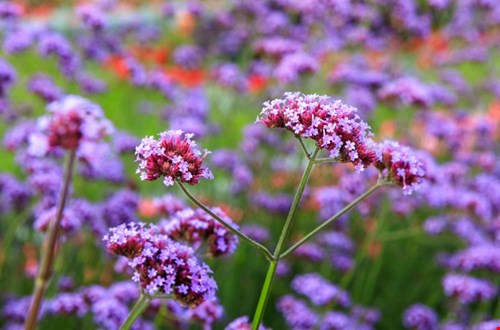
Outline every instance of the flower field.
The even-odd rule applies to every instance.
[[[405,329],[428,330],[497,330],[500,324],[500,2],[493,0],[233,0],[146,2],[99,0],[82,2],[0,1],[0,329],[197,329],[254,330],[261,329],[326,330]]]

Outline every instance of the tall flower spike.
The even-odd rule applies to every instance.
[[[412,149],[408,147],[400,146],[399,143],[392,141],[385,141],[380,143],[378,153],[379,159],[375,166],[381,170],[387,170],[387,175],[390,180],[397,185],[403,187],[404,194],[408,195],[412,194],[413,191],[418,189],[424,178],[425,174],[423,163],[417,157]]]
[[[69,95],[47,105],[48,114],[39,118],[37,125],[37,131],[31,134],[29,150],[31,154],[41,156],[45,155],[48,151],[54,148],[61,148],[71,150],[76,150],[84,142],[94,143],[98,142],[113,131],[113,127],[110,121],[105,119],[101,108],[88,100],[78,96],[73,95]]]
[[[330,157],[342,162],[352,163],[357,171],[361,171],[376,160],[375,145],[371,138],[370,127],[358,116],[356,108],[344,104],[339,100],[333,100],[327,96],[305,95],[298,92],[292,93],[285,93],[285,98],[265,102],[262,111],[258,120],[269,128],[284,128],[292,132],[297,136],[314,140],[319,148],[329,151]]]
[[[198,183],[200,178],[213,179],[212,173],[208,168],[202,167],[204,159],[210,152],[205,150],[203,155],[196,147],[196,143],[192,139],[193,134],[185,133],[180,130],[171,130],[159,134],[159,139],[155,139],[152,136],[143,138],[141,144],[136,149],[136,160],[139,164],[137,171],[140,175],[142,180],[153,181],[163,176],[164,178],[163,182],[167,187],[173,185],[175,180],[194,185]]]

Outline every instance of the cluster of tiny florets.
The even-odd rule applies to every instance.
[[[50,150],[54,148],[61,148],[71,150],[76,150],[82,143],[86,142],[95,143],[111,133],[113,129],[112,125],[108,120],[104,118],[103,112],[99,106],[81,97],[73,95],[69,95],[51,103],[47,106],[48,114],[38,119],[37,126],[37,131],[30,135],[30,153],[36,155],[44,155]]]
[[[172,217],[168,221],[162,228],[165,234],[176,240],[180,240],[184,241],[196,249],[206,242],[208,253],[211,257],[215,257],[228,255],[234,252],[238,243],[238,239],[236,235],[231,232],[225,227],[215,220],[203,210],[199,209],[194,210],[190,209],[185,209],[178,212]],[[211,208],[214,213],[233,227],[237,229],[237,225],[219,208]]]
[[[361,171],[376,160],[375,144],[371,139],[370,127],[358,116],[356,108],[347,105],[338,100],[332,100],[328,96],[306,95],[297,92],[293,93],[285,93],[284,99],[275,99],[271,101],[265,102],[260,116],[259,121],[270,128],[284,128],[293,132],[297,137],[313,139],[319,148],[329,151],[330,157],[342,162],[346,162],[354,164],[357,170]]]
[[[403,192],[408,195],[418,188],[422,182],[425,175],[424,165],[415,154],[415,153],[411,148],[399,145],[399,143],[392,141],[385,141],[380,143],[378,153],[379,159],[376,165],[381,170],[387,170],[387,177],[394,183],[399,186],[403,187]]]
[[[193,249],[181,243],[172,241],[168,236],[160,234],[155,226],[142,224],[129,223],[110,229],[110,233],[104,237],[108,251],[114,254],[127,257],[129,266],[135,270],[132,280],[138,283],[149,295],[172,295],[180,304],[192,307],[196,307],[205,301],[213,298],[217,289],[217,285],[211,274],[212,272],[208,266],[195,257]]]
[[[212,179],[213,175],[208,168],[202,167],[204,159],[209,152],[206,149],[203,155],[196,147],[196,143],[192,140],[193,134],[185,133],[180,130],[171,130],[159,134],[159,140],[151,136],[143,138],[141,144],[136,149],[136,160],[139,164],[137,171],[141,176],[141,180],[153,181],[163,176],[165,186],[172,186],[176,180],[193,185],[198,183],[200,178]]]

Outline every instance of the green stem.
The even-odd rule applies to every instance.
[[[304,142],[301,137],[298,136],[297,138],[299,142],[299,144],[305,155],[307,159],[310,159],[311,155],[304,143]]]
[[[25,330],[31,330],[35,329],[40,308],[42,304],[45,291],[53,272],[53,266],[56,253],[56,249],[55,249],[58,238],[59,228],[69,193],[69,188],[71,183],[76,155],[76,151],[72,149],[69,153],[65,168],[62,191],[61,191],[57,205],[56,218],[51,221],[42,247],[40,268],[36,277],[32,303],[27,316],[25,324]]]
[[[121,324],[120,330],[129,330],[133,324],[136,320],[149,305],[151,301],[146,295],[142,294],[130,312],[127,318],[122,325]]]
[[[252,330],[257,330],[262,320],[274,278],[277,267],[281,258],[281,254],[286,242],[286,240],[292,228],[299,204],[313,168],[315,159],[320,149],[317,147],[309,159],[307,166],[303,174],[294,197],[292,204],[273,255],[273,259],[270,264],[262,290],[254,316],[252,324]]]
[[[180,181],[176,181],[176,183],[186,196],[196,205],[225,227],[240,238],[253,246],[261,251],[269,262],[270,261],[273,260],[273,256],[269,250],[265,247],[259,243],[253,240],[252,239],[233,227],[228,223],[218,216],[213,212],[206,206],[192,195]]]
[[[336,159],[332,158],[319,158],[315,160],[315,163],[318,164],[332,163],[336,163],[337,161]]]
[[[385,182],[378,182],[370,188],[364,193],[357,198],[333,216],[324,222],[309,233],[282,254],[279,258],[283,258],[285,257],[294,251],[303,244],[331,223],[336,220],[354,207],[379,188],[383,186]]]

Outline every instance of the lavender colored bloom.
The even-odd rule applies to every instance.
[[[127,132],[123,131],[115,131],[112,137],[114,149],[121,154],[126,154],[131,153],[135,151],[135,147],[140,143],[140,139],[137,137]]]
[[[215,79],[218,82],[223,86],[228,87],[232,87],[239,91],[242,91],[246,89],[246,81],[240,69],[236,64],[232,63],[225,63],[214,68],[212,72]]]
[[[350,298],[348,293],[327,281],[318,274],[312,273],[298,276],[292,281],[292,288],[298,293],[305,295],[316,305],[321,306],[334,302],[340,306],[347,307],[350,305]]]
[[[220,305],[216,299],[208,300],[204,302],[195,308],[190,310],[186,313],[185,317],[193,321],[201,323],[203,325],[203,329],[206,330],[212,329],[213,322],[214,323],[222,318],[224,312],[224,308]]]
[[[65,208],[60,224],[60,229],[63,233],[68,234],[74,233],[81,228],[82,224],[82,220],[78,214],[69,206]],[[36,215],[36,219],[33,225],[36,230],[44,232],[48,230],[50,223],[55,219],[57,210],[56,207],[52,207],[52,208],[44,210],[40,212]]]
[[[102,218],[103,218],[108,227],[117,226],[122,224],[136,221],[137,217],[136,216],[137,210],[139,203],[139,195],[135,192],[128,189],[123,189],[115,192],[106,199],[101,205]]]
[[[198,68],[201,64],[203,59],[203,55],[201,50],[199,47],[191,45],[186,45],[178,47],[174,50],[173,57],[175,63],[182,66],[187,69],[193,69]]]
[[[345,233],[333,231],[328,231],[320,234],[319,238],[319,242],[331,248],[336,251],[351,252],[354,250],[354,244],[352,240]]]
[[[164,72],[158,71],[151,71],[148,76],[148,85],[149,87],[162,93],[165,97],[169,98],[173,98],[175,91],[175,84],[168,77]]]
[[[48,309],[48,313],[52,314],[65,315],[77,315],[78,317],[82,317],[88,312],[88,308],[81,294],[79,293],[63,293],[58,295],[50,301]]]
[[[165,216],[169,216],[173,215],[179,211],[187,208],[187,207],[184,201],[180,199],[176,196],[171,194],[165,194],[162,196],[153,198],[153,205],[156,211],[161,215]]]
[[[323,260],[325,256],[325,253],[323,249],[318,244],[310,242],[306,243],[305,243],[295,250],[293,254],[297,257],[307,259],[313,262],[319,262]]]
[[[77,80],[78,83],[83,91],[88,94],[97,94],[105,92],[107,88],[107,86],[105,82],[99,79],[88,74],[83,73],[78,75]]]
[[[73,53],[71,45],[65,37],[60,34],[50,32],[48,33],[44,33],[39,36],[38,53],[43,57],[54,55],[61,59],[68,59],[72,57]]]
[[[44,101],[49,103],[57,100],[62,97],[63,93],[61,89],[58,87],[50,76],[43,74],[36,74],[28,81],[28,89],[35,94],[44,100]]]
[[[313,57],[303,52],[297,52],[290,54],[286,55],[283,57],[274,71],[274,76],[280,81],[284,83],[289,83],[297,80],[301,74],[308,73],[312,73],[316,72],[319,68],[319,64],[317,60]]]
[[[289,329],[294,330],[310,330],[314,329],[317,324],[319,320],[318,315],[313,312],[303,301],[296,299],[292,295],[287,295],[280,298],[277,304],[277,308],[283,315],[285,319],[287,325]]]
[[[261,53],[275,57],[281,57],[286,54],[293,53],[301,50],[303,46],[301,43],[296,40],[275,36],[277,37],[273,37],[263,38],[256,41],[253,46],[256,53]]]
[[[425,173],[422,162],[417,157],[416,153],[408,147],[402,147],[397,142],[391,141],[385,141],[379,145],[379,162],[377,163],[377,167],[382,170],[387,170],[388,178],[394,183],[402,187],[404,194],[409,195],[414,191],[418,189],[424,178]]]
[[[176,180],[194,185],[198,183],[200,178],[212,179],[213,175],[209,169],[202,167],[203,162],[209,151],[206,149],[203,155],[196,147],[196,143],[192,140],[192,134],[191,134],[179,130],[175,131],[169,131],[161,133],[159,139],[155,140],[152,136],[144,138],[141,143],[136,149],[136,161],[140,163],[137,171],[141,176],[141,180],[153,181],[163,176],[163,181],[166,186],[172,186]]]
[[[248,316],[241,316],[234,320],[225,327],[224,330],[251,330],[252,326]],[[261,330],[271,330],[266,328],[261,324],[258,329]]]
[[[249,237],[258,242],[262,243],[268,241],[270,236],[268,229],[263,226],[262,226],[255,224],[249,224],[247,225],[242,225],[240,229],[240,231]]]
[[[184,209],[174,214],[161,228],[161,232],[176,240],[180,240],[185,242],[191,246],[196,250],[205,242],[207,246],[208,254],[212,257],[226,256],[232,254],[236,249],[238,242],[238,237],[214,219],[204,211],[200,209]],[[237,229],[238,227],[220,208],[212,208],[211,211],[222,219],[231,226]]]
[[[404,326],[408,329],[423,330],[436,330],[438,327],[438,318],[436,313],[430,308],[424,305],[420,304],[415,304],[408,308],[404,313],[403,318],[403,322]]]
[[[53,148],[76,149],[84,142],[95,143],[111,133],[113,128],[111,123],[105,118],[101,109],[99,106],[81,97],[73,95],[68,95],[55,102],[50,103],[47,107],[49,114],[39,118],[37,124],[37,132],[31,134],[29,150],[31,154],[38,156],[43,156]]]
[[[19,211],[26,207],[30,200],[32,196],[31,189],[23,183],[19,181],[9,174],[4,174],[0,173],[0,215],[8,213],[12,211]]]
[[[463,305],[477,301],[486,301],[495,297],[497,293],[497,289],[494,285],[487,281],[464,275],[454,274],[449,274],[444,277],[442,284],[444,288],[445,294],[448,296],[454,297],[459,300]]]
[[[97,6],[90,4],[84,4],[76,7],[76,13],[78,17],[88,29],[95,31],[99,31],[103,30],[106,26],[106,18],[104,12]]]
[[[306,95],[298,93],[285,93],[285,99],[276,99],[265,103],[260,116],[260,122],[271,128],[284,128],[303,138],[309,138],[316,141],[317,146],[330,152],[330,157],[337,159],[342,162],[349,162],[354,164],[357,171],[361,171],[375,160],[374,142],[370,139],[370,127],[359,118],[355,108],[345,105],[340,100],[332,101],[328,96]]]
[[[13,67],[6,61],[0,58],[0,98],[2,98],[6,96],[7,92],[12,85],[16,82],[17,78],[17,74]]]
[[[91,309],[93,316],[94,322],[105,329],[110,330],[118,329],[123,323],[129,314],[129,310],[125,304],[114,298],[109,298],[105,299],[100,299],[91,305]]]
[[[20,28],[13,31],[6,32],[3,42],[3,50],[8,54],[16,54],[21,53],[25,51],[32,46],[35,41],[36,34],[36,30],[28,26],[24,26]]]
[[[326,313],[321,321],[320,330],[333,330],[354,329],[360,329],[356,325],[350,318],[349,316],[342,313],[330,311],[330,312]]]
[[[495,245],[486,245],[473,246],[459,252],[452,256],[449,262],[452,268],[468,272],[478,269],[485,269],[490,270],[496,273],[500,272],[500,247]]]
[[[287,213],[292,205],[292,201],[293,197],[289,195],[284,193],[278,194],[273,195],[262,191],[263,192],[258,192],[254,194],[251,198],[254,205],[258,207],[269,211],[275,213]]]
[[[432,94],[432,89],[416,79],[412,77],[403,77],[387,83],[379,90],[378,95],[381,99],[398,99],[405,105],[414,105],[426,107],[429,107],[433,105],[435,101]]]
[[[0,4],[0,19],[5,20],[11,20],[16,19],[21,15],[22,11],[22,9],[20,5],[14,2],[10,1],[1,1]]]
[[[179,303],[193,308],[214,297],[217,285],[211,275],[212,271],[207,265],[196,259],[192,249],[180,243],[172,241],[165,235],[158,234],[158,229],[152,225],[148,228],[143,224],[130,223],[111,228],[109,234],[103,237],[108,251],[114,254],[129,257],[129,265],[135,270],[133,278],[149,295],[160,294],[173,295]]]
[[[495,329],[499,327],[500,325],[500,320],[490,320],[492,321],[488,321],[482,322],[473,326],[471,329],[472,330],[486,330]]]

